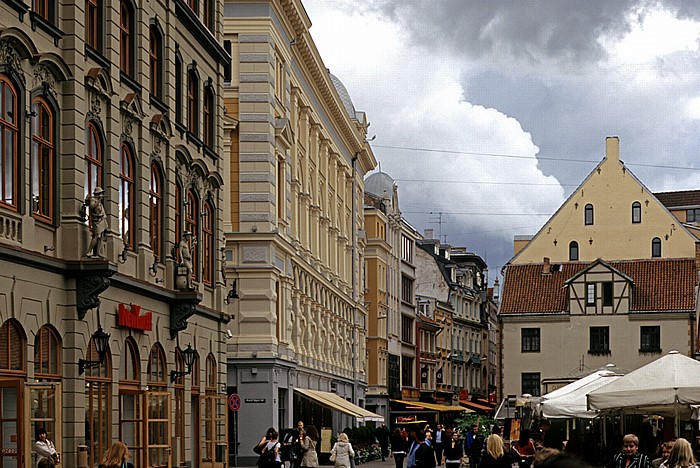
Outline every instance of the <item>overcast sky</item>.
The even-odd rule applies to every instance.
[[[382,170],[395,179],[399,187],[400,208],[407,220],[420,231],[433,227],[436,238],[440,229],[438,213],[442,212],[441,240],[481,255],[489,265],[491,281],[512,255],[514,235],[533,235],[605,155],[605,136],[619,136],[621,158],[651,191],[700,189],[700,10],[696,0],[645,1],[641,0],[531,0],[302,0],[313,23],[311,34],[326,65],[346,86],[357,109],[367,112],[373,149]]]

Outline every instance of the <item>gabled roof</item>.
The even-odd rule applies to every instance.
[[[654,195],[662,204],[668,208],[676,208],[694,206],[700,206],[700,190],[688,190],[684,191],[678,191],[654,193]]]
[[[596,261],[592,262],[586,267],[582,270],[578,272],[573,276],[566,281],[565,284],[567,286],[573,282],[579,277],[594,268],[598,265],[602,265],[608,269],[612,271],[618,275],[624,278],[631,283],[634,284],[634,280],[628,276],[612,266],[607,262],[601,259],[597,259]]]
[[[634,282],[630,312],[656,312],[689,311],[695,309],[695,287],[698,281],[694,258],[686,259],[667,259],[637,260],[610,262],[609,266],[630,278]],[[568,309],[566,282],[589,267],[590,263],[568,262],[561,265],[560,271],[542,275],[543,264],[512,264],[507,266],[501,300],[500,314],[505,315],[538,313],[543,314],[565,313]]]

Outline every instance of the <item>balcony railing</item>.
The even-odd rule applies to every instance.
[[[12,243],[21,245],[23,241],[22,228],[22,220],[20,216],[4,212],[0,212],[0,237],[1,239]]]

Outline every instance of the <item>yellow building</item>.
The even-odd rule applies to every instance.
[[[364,273],[363,205],[364,176],[377,165],[366,137],[368,124],[365,115],[355,109],[346,88],[326,68],[309,34],[311,23],[300,0],[271,0],[255,2],[229,0],[225,1],[224,38],[232,54],[231,80],[225,94],[227,116],[225,145],[231,152],[231,171],[226,175],[230,208],[223,221],[226,240],[227,278],[234,285],[238,298],[232,300],[234,318],[230,325],[228,385],[239,395],[243,403],[237,413],[239,421],[245,421],[245,430],[235,431],[237,445],[242,447],[238,463],[253,465],[257,458],[250,449],[268,427],[286,428],[299,419],[318,428],[329,427],[336,433],[345,427],[377,417],[362,413],[367,385],[365,340],[367,319],[361,283]],[[334,398],[352,402],[349,409],[331,402]]]
[[[540,394],[542,381],[581,374],[611,363],[626,369],[635,369],[657,358],[660,354],[674,349],[691,356],[695,349],[693,319],[696,309],[697,264],[698,240],[688,227],[669,211],[632,173],[620,160],[618,137],[606,139],[606,156],[533,238],[515,241],[515,255],[504,268],[504,282],[499,313],[502,337],[501,370],[503,394]]]

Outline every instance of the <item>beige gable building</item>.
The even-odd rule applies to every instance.
[[[694,316],[696,309],[697,264],[696,255],[698,240],[689,229],[662,204],[629,170],[619,158],[618,138],[607,138],[606,157],[531,240],[515,241],[515,257],[504,268],[504,282],[499,313],[501,333],[501,376],[504,395],[529,393],[538,396],[547,382],[562,382],[610,363],[626,369],[635,369],[657,358],[661,353],[675,349],[692,356],[695,349]]]

